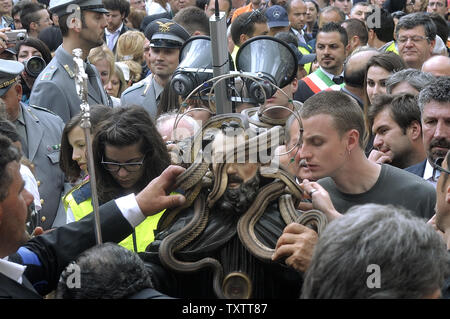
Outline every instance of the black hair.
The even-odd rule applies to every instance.
[[[380,9],[379,13],[380,21],[379,25],[371,23],[374,21],[368,21],[379,11],[373,10],[366,19],[366,24],[369,30],[373,30],[379,40],[386,43],[394,39],[394,31],[395,25],[394,20],[390,13],[384,9]]]
[[[253,35],[255,29],[254,25],[258,23],[267,23],[267,18],[261,11],[256,10],[251,12],[247,12],[240,15],[232,22],[231,27],[231,34],[233,42],[237,45],[241,44],[240,43],[240,38],[241,34],[245,34],[245,35],[249,36]]]
[[[344,45],[345,48],[348,44],[348,37],[347,32],[341,25],[334,22],[331,22],[326,24],[320,28],[318,34],[322,32],[325,33],[338,32],[340,35],[341,41]]]
[[[129,15],[130,11],[130,5],[129,1],[125,0],[103,0],[103,4],[105,8],[109,11],[112,10],[117,10],[121,13],[119,14],[124,14],[124,18],[125,18]]]

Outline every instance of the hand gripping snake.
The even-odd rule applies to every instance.
[[[174,221],[176,216],[181,210],[194,204],[194,215],[190,222],[181,229],[169,235],[163,239],[159,248],[159,256],[163,265],[178,272],[193,272],[205,267],[211,267],[213,271],[213,285],[214,291],[218,298],[224,298],[222,285],[223,277],[223,268],[219,261],[209,257],[193,262],[180,261],[175,257],[175,253],[183,248],[195,239],[204,229],[208,222],[209,210],[223,194],[227,185],[226,163],[219,163],[214,172],[214,186],[207,199],[205,193],[202,189],[211,185],[205,182],[205,177],[210,171],[210,164],[202,161],[195,161],[177,180],[177,185],[186,191],[186,204],[182,207],[165,213],[158,226],[158,231],[167,228]],[[260,191],[250,207],[238,221],[238,236],[245,247],[256,257],[269,262],[274,250],[260,242],[256,236],[254,227],[270,202],[279,197],[279,207],[281,215],[285,223],[297,222],[307,225],[312,225],[320,233],[326,225],[326,218],[320,211],[308,211],[300,215],[293,205],[293,197],[297,200],[303,199],[303,191],[291,176],[282,168],[277,169],[265,167],[260,167],[260,174],[264,177],[274,179],[274,181],[260,189]],[[214,117],[204,126],[216,127],[223,122],[225,117],[217,116],[221,118]],[[257,139],[249,139],[245,145],[245,151],[254,150],[259,144]],[[193,154],[200,154],[202,150],[196,150]],[[196,139],[203,139],[203,132],[200,137]],[[230,119],[229,113],[225,118]],[[280,126],[274,129],[279,130]]]

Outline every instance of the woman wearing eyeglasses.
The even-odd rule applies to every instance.
[[[140,106],[114,109],[109,117],[99,125],[93,139],[94,158],[98,196],[100,204],[121,196],[139,192],[152,180],[161,174],[164,169],[170,165],[170,158],[164,143],[148,113]],[[119,244],[128,249],[141,253],[153,239],[153,231],[156,227],[162,212],[147,219],[135,229],[134,233]]]
[[[94,159],[99,205],[117,197],[140,192],[149,182],[159,175],[171,162],[165,146],[152,121],[147,112],[141,107],[136,107],[110,109],[106,118],[96,126],[93,141]],[[135,229],[134,233],[118,244],[128,249],[141,253],[153,239],[153,229],[155,229],[162,212],[148,218]],[[75,221],[80,219],[92,211],[90,184],[86,182],[78,192],[73,194],[72,209]]]

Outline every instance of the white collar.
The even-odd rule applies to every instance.
[[[425,169],[423,175],[423,179],[428,180],[432,178],[433,172],[433,168],[427,159],[426,162]]]
[[[8,261],[8,257],[4,257],[6,258],[0,259],[0,273],[1,273],[7,277],[21,284],[22,284],[22,276],[26,268],[27,267],[16,263],[15,263]]]
[[[333,79],[336,75],[330,73],[325,70],[320,66],[319,67],[325,75],[327,75],[332,81]],[[343,76],[344,74],[344,72],[343,72],[338,76]]]
[[[303,30],[298,30],[292,27],[291,28],[291,29],[294,33],[295,34],[297,35],[298,34],[302,36],[303,36],[304,32]]]
[[[114,35],[120,33],[120,31],[121,31],[123,27],[123,23],[119,26],[120,27],[113,32],[110,32],[106,27],[105,29],[105,35]]]

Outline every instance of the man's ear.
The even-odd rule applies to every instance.
[[[23,92],[22,87],[20,83],[17,83],[14,88],[15,92],[16,92],[19,103],[21,101]]]
[[[359,130],[353,129],[347,132],[347,150],[350,152],[354,149],[358,147],[359,143],[359,139],[360,135],[358,131]]]
[[[241,34],[239,38],[240,44],[238,45],[241,45],[250,38],[245,34]]]
[[[407,135],[409,135],[410,139],[414,141],[422,137],[422,131],[420,123],[417,121],[413,121],[407,128]]]
[[[297,90],[298,86],[298,79],[296,78],[294,78],[291,83],[292,91],[294,94]]]
[[[447,189],[445,196],[446,203],[450,204],[450,184],[449,186],[448,184]],[[1,214],[0,217],[1,219]]]
[[[35,22],[31,22],[29,26],[29,29],[34,31],[37,30],[37,23]]]
[[[349,42],[348,49],[351,48],[355,48],[360,44],[360,40],[358,36],[354,35],[356,36],[353,36]]]
[[[72,16],[72,17],[67,20],[68,25],[69,29],[72,29],[76,31],[76,32],[80,32],[82,27],[81,19],[79,18],[75,15]]]
[[[432,55],[434,48],[436,44],[436,40],[430,40],[431,49],[430,50],[430,55]],[[438,36],[437,34],[436,36]]]
[[[375,33],[373,29],[369,29],[368,32],[368,38],[369,40],[373,40],[375,36]]]

